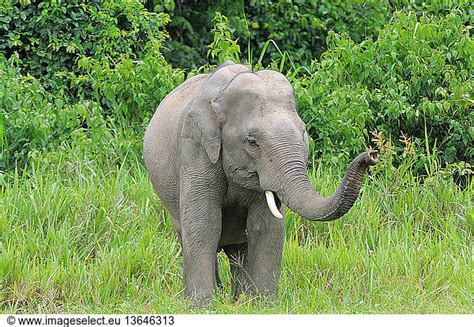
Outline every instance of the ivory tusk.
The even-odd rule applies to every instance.
[[[272,214],[276,217],[282,219],[283,217],[281,213],[277,208],[275,201],[274,195],[272,191],[265,191],[266,198],[267,202],[267,204]]]

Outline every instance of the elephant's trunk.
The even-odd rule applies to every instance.
[[[362,184],[364,174],[368,166],[377,164],[378,159],[376,153],[370,150],[361,154],[355,159],[351,163],[341,183],[338,188],[330,198],[322,198],[314,189],[306,173],[305,167],[301,164],[288,170],[283,182],[276,193],[283,203],[299,215],[310,220],[325,221],[334,220],[344,215],[350,209],[357,198]]]

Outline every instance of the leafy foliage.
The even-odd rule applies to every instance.
[[[165,61],[160,51],[160,41],[150,41],[145,48],[145,52],[140,60],[133,60],[126,54],[119,57],[115,62],[106,57],[99,59],[82,56],[77,65],[84,70],[85,74],[70,76],[73,83],[80,89],[82,94],[90,93],[90,97],[102,106],[105,115],[112,117],[123,126],[137,126],[143,128],[143,124],[148,121],[161,100],[185,79],[181,70],[172,70],[171,66]]]
[[[252,0],[249,5],[247,16],[249,21],[247,38],[254,41],[252,46],[258,53],[267,39],[273,39],[283,49],[289,52],[294,62],[301,64],[310,63],[312,59],[322,54],[326,48],[325,39],[328,31],[343,32],[349,33],[350,37],[357,42],[367,38],[375,37],[379,28],[383,26],[388,12],[387,2],[376,0],[360,0],[352,1],[350,7],[343,1],[322,0],[318,1],[276,1]]]
[[[460,160],[468,161],[472,160],[473,151],[471,146],[474,136],[472,124],[474,120],[472,92],[474,87],[472,77],[474,44],[460,16],[453,13],[441,18],[418,17],[412,13],[399,12],[395,14],[391,22],[382,29],[376,41],[366,40],[358,44],[345,35],[330,33],[327,40],[329,49],[322,56],[321,61],[313,61],[310,76],[306,76],[296,83],[301,113],[316,144],[316,152],[331,153],[335,156],[351,156],[365,147],[369,137],[368,130],[384,130],[395,142],[403,133],[414,137],[418,151],[423,151],[429,156],[429,149],[435,148],[447,163]],[[425,163],[421,160],[420,167]]]
[[[13,169],[17,164],[20,168],[25,166],[32,157],[40,156],[45,152],[52,150],[67,140],[74,142],[85,136],[96,142],[101,142],[104,133],[107,129],[99,106],[95,102],[85,101],[73,104],[68,104],[63,93],[53,95],[46,90],[38,79],[28,75],[24,76],[20,74],[20,69],[14,67],[0,55],[0,115],[3,121],[4,129],[2,141],[3,145],[0,157],[0,170]]]
[[[237,63],[240,62],[239,53],[240,55],[240,47],[237,43],[237,40],[232,39],[227,17],[224,16],[218,12],[217,12],[213,20],[215,22],[215,26],[212,30],[214,37],[213,42],[209,45],[208,56],[212,58],[218,57],[218,62],[224,62],[227,60],[232,60]]]
[[[67,83],[67,75],[58,73],[77,73],[81,71],[75,62],[82,56],[92,57],[96,59],[107,58],[114,60],[125,54],[134,59],[141,54],[149,41],[157,39],[161,41],[164,35],[163,26],[169,20],[166,14],[157,14],[147,11],[140,2],[132,0],[108,1],[95,0],[86,2],[75,0],[71,1],[40,1],[32,3],[27,2],[9,1],[4,2],[0,8],[0,50],[8,60],[14,56],[17,67],[21,68],[21,73],[27,73],[41,80],[47,90],[62,88],[69,92],[73,91]]]
[[[393,10],[397,11],[401,10],[414,12],[419,15],[440,16],[445,16],[451,13],[455,13],[461,16],[461,18],[465,23],[472,24],[474,18],[472,15],[472,2],[469,0],[433,0],[429,1],[421,0],[389,0],[390,6]]]
[[[264,58],[264,65],[270,64],[272,60],[278,60],[281,52],[287,52],[295,64],[309,66],[312,59],[317,58],[327,49],[326,38],[331,31],[338,33],[346,32],[354,42],[360,42],[366,39],[376,39],[379,30],[391,19],[393,12],[400,10],[415,12],[419,15],[436,16],[444,16],[452,12],[459,14],[464,22],[472,25],[473,18],[470,0],[447,1],[443,0],[428,1],[420,0],[363,0],[343,1],[321,0],[316,1],[300,0],[267,0],[234,1],[220,0],[216,1],[172,0],[147,0],[149,10],[166,11],[171,15],[172,21],[168,29],[171,37],[167,44],[166,58],[174,65],[184,68],[196,68],[207,64],[206,47],[214,39],[211,30],[213,26],[212,20],[215,12],[220,12],[227,17],[232,32],[240,41],[243,57],[250,60],[263,51],[268,40],[273,40],[274,45],[265,50],[269,55]]]
[[[173,17],[173,21],[169,29],[171,36],[171,40],[168,44],[171,50],[167,56],[171,62],[181,67],[197,67],[206,63],[205,48],[212,39],[212,18],[215,12],[222,12],[227,16],[233,33],[241,40],[241,44],[249,45],[242,49],[243,56],[247,57],[262,51],[267,39],[273,39],[279,48],[290,53],[294,62],[301,64],[309,63],[314,56],[318,56],[325,50],[325,38],[329,30],[334,30],[338,32],[351,31],[351,35],[355,40],[359,41],[367,37],[373,37],[386,20],[388,10],[387,5],[384,1],[372,0],[355,0],[351,6],[347,6],[344,2],[327,0],[317,1],[288,1],[284,0],[270,1],[255,0],[249,1],[220,1],[175,1],[176,6],[168,6]],[[270,58],[278,57],[278,49],[269,49]],[[162,11],[163,5],[156,8]],[[163,1],[153,1],[158,4]],[[183,55],[180,50],[185,50]]]
[[[167,15],[150,13],[137,1],[93,1],[87,4],[80,1],[45,1],[33,4],[13,2],[7,2],[1,6],[0,27],[0,134],[2,152],[0,156],[0,170],[13,170],[15,166],[24,167],[32,157],[44,154],[68,143],[101,144],[110,141],[104,134],[109,129],[118,127],[142,130],[145,122],[150,117],[163,97],[184,80],[180,70],[173,70],[161,55],[161,45],[166,35],[162,28],[168,20]]]

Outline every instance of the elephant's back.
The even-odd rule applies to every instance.
[[[177,199],[179,190],[178,185],[178,149],[179,139],[183,122],[190,103],[208,78],[208,75],[197,75],[182,84],[165,97],[158,107],[149,124],[145,133],[143,146],[144,148],[144,158],[148,173],[155,189],[161,199],[167,207],[177,205]]]

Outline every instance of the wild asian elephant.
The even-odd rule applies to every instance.
[[[287,206],[301,216],[314,221],[330,221],[339,218],[349,210],[358,196],[366,168],[377,163],[377,154],[370,150],[359,155],[350,165],[340,185],[330,198],[322,198],[314,189],[307,175],[308,139],[304,123],[297,114],[295,98],[292,86],[282,74],[270,70],[254,71],[243,65],[226,62],[213,72],[192,77],[174,90],[161,102],[146,131],[144,139],[144,158],[151,181],[160,199],[170,213],[182,247],[186,294],[197,304],[210,300],[214,289],[221,282],[217,273],[217,252],[224,250],[230,261],[234,295],[244,292],[270,298],[276,298],[279,283],[284,236],[284,218]]]

